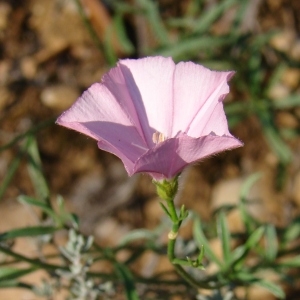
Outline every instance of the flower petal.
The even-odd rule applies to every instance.
[[[142,172],[156,173],[157,178],[161,174],[166,178],[171,178],[183,170],[184,167],[190,164],[217,153],[227,150],[239,147],[243,145],[239,140],[231,136],[219,136],[211,134],[203,137],[195,138],[182,134],[180,137],[169,139],[161,143],[154,148],[145,153],[136,163],[133,173]]]
[[[219,102],[212,110],[201,118],[197,116],[191,125],[189,131],[189,135],[193,136],[194,135],[202,135],[204,136],[213,133],[219,136],[225,135],[227,136],[231,136],[230,131],[229,133],[228,125],[222,102]],[[201,134],[198,133],[201,128]]]
[[[132,172],[134,168],[134,162],[125,155],[123,150],[122,147],[118,147],[111,144],[104,140],[102,140],[97,143],[100,150],[106,151],[115,155],[121,159],[128,174],[132,173]]]
[[[140,123],[146,140],[149,147],[154,145],[152,138],[153,133],[157,131],[161,133],[166,137],[170,137],[172,124],[173,78],[175,67],[175,65],[171,58],[157,57],[148,57],[138,60],[126,59],[119,62],[118,66],[122,71],[127,89],[132,101],[129,110],[132,111],[132,106],[134,106],[136,111],[136,115]],[[128,101],[126,96],[126,98],[126,104]]]
[[[106,141],[106,151],[114,153],[116,147],[126,157],[133,162],[144,153],[148,150],[146,145],[136,129],[132,124],[114,97],[106,87],[102,84],[96,83],[89,88],[73,105],[73,106],[58,118],[57,123],[61,125],[75,130],[85,134],[99,141]],[[110,151],[109,147],[113,147]]]
[[[195,64],[191,62],[181,62],[176,67],[174,78],[174,88],[176,92],[174,94],[174,117],[172,136],[174,136],[180,131],[184,132],[193,137],[198,137],[205,134],[202,133],[210,117],[219,101],[222,101],[224,97],[229,91],[227,80],[233,76],[234,72],[222,72],[212,71],[200,65]]]

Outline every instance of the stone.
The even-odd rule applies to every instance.
[[[59,111],[65,110],[71,106],[79,96],[79,91],[74,87],[61,84],[60,84],[52,86],[48,87],[47,87],[42,91],[41,96],[41,100],[44,105],[52,109]]]

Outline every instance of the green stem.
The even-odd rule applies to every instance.
[[[173,228],[174,226],[174,225],[178,225],[179,223],[179,218],[178,218],[176,210],[173,199],[171,201],[167,201],[167,203],[169,210],[169,214],[170,212],[172,223],[173,221]],[[179,229],[179,225],[177,229],[177,230]]]
[[[173,200],[167,202],[171,219],[173,223],[172,227],[172,231],[169,233],[168,250],[168,257],[170,261],[174,266],[179,275],[185,280],[192,286],[198,289],[199,288],[208,288],[207,284],[203,284],[199,283],[186,272],[181,265],[181,264],[185,264],[186,261],[181,260],[176,258],[175,255],[175,247],[177,236],[181,223],[181,221],[179,220]]]
[[[61,266],[52,264],[45,263],[37,259],[32,259],[17,253],[0,244],[0,252],[5,253],[5,254],[15,258],[15,259],[27,262],[34,266],[41,267],[39,268],[45,269],[49,271],[55,271],[59,269],[67,271],[69,269],[66,267]]]
[[[182,221],[182,215],[178,216],[176,210],[174,202],[174,198],[171,200],[167,200],[167,203],[171,220],[173,222],[171,231],[168,236],[169,240],[168,241],[168,249],[167,251],[169,260],[173,265],[178,274],[188,283],[192,286],[197,289],[201,288],[208,289],[214,289],[218,287],[218,285],[212,285],[208,282],[199,282],[194,279],[190,274],[188,274],[182,266],[190,266],[190,263],[186,260],[176,258],[175,253],[175,248],[178,232],[180,228]]]

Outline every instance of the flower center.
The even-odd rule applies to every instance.
[[[167,138],[163,135],[165,134],[155,131],[157,132],[153,133],[152,140],[155,144],[157,144],[166,140]]]

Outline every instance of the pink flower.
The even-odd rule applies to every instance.
[[[97,140],[100,149],[113,153],[121,159],[129,175],[141,172],[149,173],[156,180],[172,178],[190,164],[216,153],[242,146],[242,142],[230,135],[222,102],[229,90],[227,82],[235,72],[216,72],[191,62],[181,62],[176,65],[171,58],[158,57],[120,60],[116,66],[104,75],[101,82],[93,84],[71,107],[58,118],[57,123],[85,134]]]

